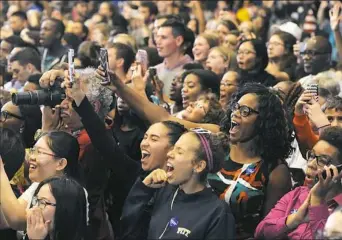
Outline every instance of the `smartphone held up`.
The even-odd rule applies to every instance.
[[[68,64],[69,78],[71,83],[75,82],[74,81],[74,75],[75,71],[74,64],[74,49],[69,49],[68,52]]]
[[[106,85],[110,83],[110,77],[108,72],[109,70],[108,56],[108,52],[107,49],[103,48],[101,48],[100,51],[100,65],[104,71],[105,73],[105,80],[101,83],[105,85]]]

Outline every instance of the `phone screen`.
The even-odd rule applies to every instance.
[[[69,49],[68,52],[68,58],[69,72],[69,76],[71,84],[73,81],[74,83],[74,75],[73,77],[74,71],[74,49]]]
[[[100,64],[103,69],[104,69],[105,73],[106,82],[105,80],[104,83],[108,83],[110,82],[109,77],[108,71],[109,67],[108,62],[108,53],[107,49],[103,48],[101,48],[100,51]]]

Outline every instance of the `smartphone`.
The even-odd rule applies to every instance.
[[[104,69],[105,75],[106,80],[102,82],[102,84],[106,84],[110,83],[110,80],[108,72],[109,68],[108,57],[108,52],[106,48],[100,48],[100,66]]]
[[[342,164],[338,165],[336,167],[338,171],[339,174],[342,170]],[[326,170],[322,172],[322,175],[323,179],[327,179],[325,178],[327,177]],[[319,179],[317,175],[315,179],[317,181],[319,181]],[[333,175],[333,172],[330,168],[331,175]]]
[[[136,55],[136,62],[142,66],[142,68],[146,70],[148,66],[148,56],[147,51],[142,49],[138,49],[138,51]]]
[[[69,70],[69,74],[70,82],[73,83],[74,81],[74,77],[73,75],[75,71],[74,66],[74,49],[69,49],[68,52],[68,60]]]
[[[314,93],[315,96],[314,97],[315,100],[318,101],[318,84],[309,84],[306,88],[306,90],[311,92]]]

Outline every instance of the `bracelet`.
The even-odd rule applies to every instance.
[[[331,123],[324,125],[320,127],[317,128],[320,129],[330,126],[331,126]]]

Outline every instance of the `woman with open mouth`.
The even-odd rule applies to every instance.
[[[224,157],[224,152],[220,138],[203,129],[194,129],[189,132],[185,133],[181,136],[167,156],[167,171],[160,169],[156,169],[145,178],[140,178],[132,188],[126,200],[121,220],[126,227],[126,231],[134,231],[136,225],[141,221],[147,206],[152,196],[155,196],[148,229],[147,239],[233,239],[235,226],[233,217],[229,210],[229,207],[214,194],[211,189],[206,187],[207,173],[215,173],[221,169],[221,161]]]
[[[262,218],[291,187],[291,180],[290,173],[285,161],[291,152],[291,144],[293,137],[289,135],[289,124],[279,97],[273,91],[258,83],[249,83],[240,88],[232,98],[232,103],[225,115],[225,119],[221,121],[220,126],[209,121],[205,123],[196,123],[183,119],[179,119],[171,115],[164,109],[149,102],[146,97],[142,96],[120,82],[113,80],[112,82],[115,86],[118,93],[139,116],[146,119],[151,123],[163,121],[175,121],[182,124],[187,128],[204,128],[213,132],[222,131],[229,135],[230,147],[226,149],[228,157],[219,173],[208,176],[210,185],[219,196],[232,206],[232,211],[237,221],[238,237],[242,239],[253,236],[255,227]],[[103,76],[102,72],[98,69],[99,78]]]
[[[1,192],[0,196],[1,208],[3,215],[1,215],[1,222],[7,222],[8,227],[13,229],[22,231],[26,229],[26,225],[27,221],[26,216],[26,211],[31,205],[33,196],[40,182],[50,178],[65,175],[76,180],[81,184],[83,183],[81,176],[81,168],[78,161],[79,151],[79,145],[76,139],[71,135],[65,132],[59,132],[49,132],[43,135],[37,142],[34,147],[29,150],[29,177],[32,182],[31,186],[17,199],[12,189],[1,160],[0,165],[0,186]]]
[[[342,175],[342,128],[338,127],[331,127],[324,130],[320,136],[319,140],[312,149],[307,152],[308,167],[306,173],[305,185],[296,188],[282,197],[262,222],[258,226],[255,233],[255,238],[270,239],[323,239],[315,236],[322,231],[329,216],[335,209],[342,205],[342,185],[341,181]]]

